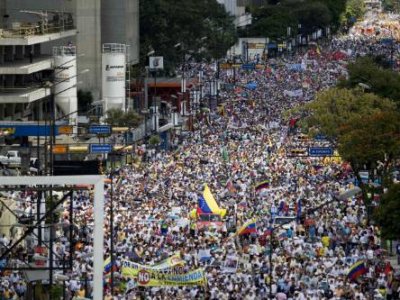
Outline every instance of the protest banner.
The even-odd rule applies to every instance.
[[[202,285],[206,283],[206,279],[205,274],[203,269],[199,269],[193,270],[183,274],[172,274],[164,273],[159,271],[147,269],[139,269],[136,276],[138,285],[141,286],[179,286],[198,285]],[[125,277],[130,277],[125,273]]]

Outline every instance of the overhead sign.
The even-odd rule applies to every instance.
[[[325,140],[328,138],[323,134],[319,133],[315,136],[315,140],[321,140],[319,141]]]
[[[48,136],[52,135],[52,126],[49,124],[45,125],[39,124],[17,124],[9,123],[11,124],[3,123],[0,126],[0,136],[11,136],[15,137],[32,136]],[[66,134],[70,128],[72,132],[72,126],[58,125],[54,125],[55,130],[54,134],[57,135]]]
[[[232,68],[232,64],[228,63],[221,63],[220,65],[220,69],[223,70],[231,69]]]
[[[72,134],[73,132],[73,126],[69,125],[64,125],[62,126],[58,126],[58,133],[59,135],[64,134],[69,135],[67,134]]]
[[[242,69],[245,70],[254,70],[255,68],[255,64],[251,63],[252,64],[242,64]]]
[[[327,147],[310,147],[308,152],[309,156],[313,156],[317,157],[324,156],[333,156],[334,152],[333,148]]]
[[[67,146],[65,145],[53,145],[53,154],[63,154],[67,153]]]
[[[98,134],[107,135],[111,134],[111,127],[108,125],[94,125],[89,127],[89,133],[94,134]]]
[[[153,57],[149,57],[149,65],[150,69],[155,70],[162,69],[164,68],[163,63],[163,57],[161,56],[151,56]]]
[[[98,154],[109,153],[112,151],[112,145],[110,144],[90,144],[90,153]]]

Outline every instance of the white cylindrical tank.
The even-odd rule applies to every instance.
[[[76,126],[78,105],[77,100],[77,79],[76,50],[76,46],[62,46],[53,48],[54,66],[54,92],[55,102],[59,112],[59,117],[65,116],[65,120],[69,120],[69,124]]]
[[[105,115],[109,109],[117,108],[118,109],[125,110],[126,93],[126,45],[122,44],[103,44],[102,59],[102,97],[104,102],[103,109]]]

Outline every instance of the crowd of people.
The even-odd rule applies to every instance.
[[[334,85],[340,76],[346,76],[345,64],[332,57],[332,53],[341,51],[347,55],[340,57],[342,61],[350,60],[367,50],[382,46],[367,40],[342,39],[333,39],[329,45],[317,51],[276,58],[268,62],[263,69],[237,72],[234,77],[228,72],[220,72],[224,82],[233,84],[233,88],[220,93],[221,109],[200,112],[196,115],[194,130],[186,132],[185,138],[171,151],[159,150],[152,152],[144,145],[138,146],[134,163],[113,169],[112,184],[106,183],[105,235],[104,258],[109,258],[111,249],[111,232],[113,232],[115,267],[112,286],[107,272],[104,282],[105,299],[266,299],[271,295],[276,299],[399,299],[399,279],[385,258],[379,228],[367,223],[367,211],[361,198],[354,194],[344,199],[340,195],[355,188],[355,180],[350,167],[338,157],[310,157],[291,150],[330,144],[326,141],[313,139],[301,134],[296,121],[303,116],[284,117],[284,113],[292,108],[312,100],[317,92]],[[91,191],[77,191],[65,204],[59,218],[58,237],[54,246],[56,257],[73,257],[73,268],[64,272],[67,277],[63,287],[66,298],[90,297],[92,292],[93,248],[91,236],[94,218]],[[143,265],[151,266],[177,253],[182,257],[183,272],[200,268],[204,269],[206,280],[200,285],[142,287],[138,284],[137,279],[121,274],[122,261],[126,260]],[[218,229],[212,223],[200,229],[195,215],[205,184],[209,187],[219,206],[227,210]],[[23,299],[27,287],[21,273],[2,272],[0,291],[3,299]],[[11,197],[27,200],[18,202],[25,215],[33,214],[36,195],[16,192]],[[356,278],[349,278],[348,273],[356,262],[363,262],[364,274]],[[249,234],[239,234],[238,229],[249,220],[255,220],[256,231]],[[21,259],[33,254],[33,239],[18,250]],[[274,221],[278,216],[294,220],[275,232]],[[13,238],[0,238],[1,247],[11,245]],[[71,201],[74,224],[71,228],[69,219]],[[114,214],[112,229],[109,218],[111,206]],[[73,252],[68,237],[72,230]],[[62,261],[55,259],[55,264],[61,267]],[[257,189],[260,182],[268,183]]]

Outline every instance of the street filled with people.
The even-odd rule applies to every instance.
[[[347,75],[346,64],[358,56],[374,51],[388,55],[394,50],[370,38],[347,36],[333,39],[323,45],[273,58],[253,70],[221,71],[220,76],[226,87],[219,95],[217,109],[196,109],[191,130],[177,133],[170,150],[152,149],[145,145],[137,145],[133,163],[109,170],[105,196],[104,299],[268,299],[269,295],[276,299],[399,299],[400,279],[387,259],[378,228],[369,222],[366,208],[356,188],[357,183],[350,167],[336,152],[329,156],[309,156],[309,147],[334,147],[322,137],[316,139],[303,134],[298,123],[303,116],[286,113],[291,109],[313,100],[316,93],[335,85],[338,79]],[[63,286],[66,299],[90,296],[92,292],[93,250],[93,198],[90,191],[77,191],[65,203],[59,219],[58,236],[54,246],[57,257],[73,256],[73,266],[63,274],[68,277]],[[0,290],[3,299],[22,299],[27,287],[21,272],[2,272]],[[24,215],[34,214],[35,195],[16,191],[11,197],[26,200],[17,202]],[[71,229],[69,219],[71,200],[74,223],[72,253],[68,238]],[[192,65],[205,71],[204,76],[214,76],[215,65]],[[32,253],[31,241],[19,249],[21,257]],[[10,245],[14,237],[2,236],[0,243],[4,246]],[[140,269],[147,270],[151,278],[146,280],[139,276]],[[113,229],[110,223],[111,207],[113,211]],[[110,260],[111,242],[113,246],[113,261]]]

